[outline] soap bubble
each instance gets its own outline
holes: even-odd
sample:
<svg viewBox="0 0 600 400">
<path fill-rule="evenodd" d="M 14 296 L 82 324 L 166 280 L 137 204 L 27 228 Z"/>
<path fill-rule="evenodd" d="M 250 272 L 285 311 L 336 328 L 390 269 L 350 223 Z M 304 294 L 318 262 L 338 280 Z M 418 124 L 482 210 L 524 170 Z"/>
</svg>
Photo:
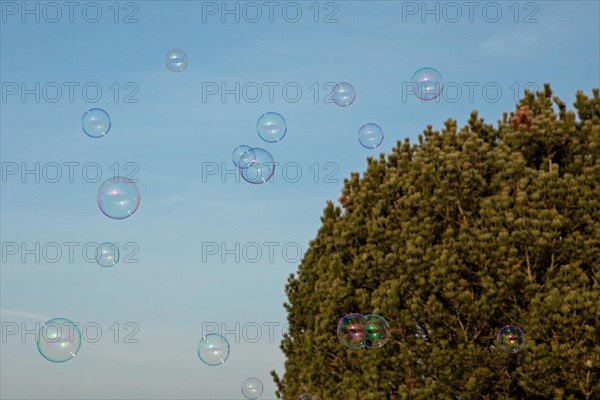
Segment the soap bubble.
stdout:
<svg viewBox="0 0 600 400">
<path fill-rule="evenodd" d="M 365 342 L 365 329 L 366 319 L 364 315 L 356 313 L 350 313 L 342 318 L 339 323 L 337 329 L 338 338 L 339 338 L 342 344 L 351 349 L 359 349 L 363 347 Z"/>
<path fill-rule="evenodd" d="M 381 316 L 377 314 L 370 314 L 365 316 L 366 320 L 365 329 L 365 347 L 372 348 L 377 348 L 381 347 L 388 341 L 390 333 L 390 328 L 388 322 Z"/>
<path fill-rule="evenodd" d="M 37 339 L 37 347 L 41 355 L 49 361 L 57 363 L 65 362 L 72 359 L 80 350 L 82 339 L 81 333 L 77 326 L 70 320 L 63 318 L 55 318 L 48 321 L 40 327 L 39 333 Z"/>
<path fill-rule="evenodd" d="M 500 329 L 497 335 L 497 342 L 499 347 L 504 351 L 510 353 L 516 353 L 524 347 L 525 343 L 525 335 L 523 331 L 519 327 L 512 325 L 506 325 Z"/>
<path fill-rule="evenodd" d="M 352 104 L 355 100 L 356 96 L 354 87 L 350 83 L 344 82 L 340 82 L 334 86 L 332 93 L 332 98 L 335 104 L 341 107 L 346 107 Z"/>
<path fill-rule="evenodd" d="M 287 132 L 287 124 L 283 116 L 275 112 L 267 112 L 260 117 L 257 123 L 257 131 L 260 138 L 269 143 L 275 143 L 281 141 Z"/>
<path fill-rule="evenodd" d="M 111 120 L 109 114 L 105 111 L 99 108 L 92 108 L 87 111 L 83 114 L 81 122 L 83 131 L 90 137 L 95 138 L 99 138 L 105 136 L 109 131 L 111 127 Z"/>
<path fill-rule="evenodd" d="M 263 388 L 264 390 L 263 383 L 257 378 L 250 377 L 246 379 L 242 384 L 242 393 L 245 398 L 249 400 L 255 400 L 259 398 L 263 393 Z"/>
<path fill-rule="evenodd" d="M 111 267 L 117 264 L 119 260 L 119 250 L 118 246 L 113 243 L 106 242 L 99 245 L 97 259 L 97 263 L 103 267 Z"/>
<path fill-rule="evenodd" d="M 198 345 L 197 353 L 201 361 L 210 366 L 219 366 L 225 363 L 230 353 L 230 345 L 226 338 L 217 333 L 211 333 L 202 338 Z"/>
<path fill-rule="evenodd" d="M 98 206 L 103 213 L 110 218 L 115 219 L 124 219 L 134 214 L 138 208 L 140 203 L 140 193 L 135 183 L 131 180 L 125 177 L 118 176 L 109 178 L 102 184 L 98 190 L 97 197 Z"/>
<path fill-rule="evenodd" d="M 250 166 L 253 162 L 254 157 L 254 153 L 250 147 L 246 145 L 238 145 L 234 150 L 232 154 L 232 159 L 236 167 L 244 169 Z"/>
<path fill-rule="evenodd" d="M 304 393 L 306 394 L 302 394 L 296 399 L 299 400 L 315 400 L 315 397 L 310 394 Z"/>
<path fill-rule="evenodd" d="M 422 100 L 427 101 L 436 99 L 442 93 L 443 87 L 443 78 L 439 71 L 433 68 L 426 67 L 418 70 L 414 73 L 411 79 L 412 84 L 415 96 Z"/>
<path fill-rule="evenodd" d="M 369 149 L 374 149 L 378 147 L 382 143 L 383 139 L 383 132 L 380 126 L 376 124 L 372 123 L 367 123 L 360 128 L 358 134 L 359 141 L 362 146 Z"/>
<path fill-rule="evenodd" d="M 175 72 L 182 72 L 187 68 L 188 64 L 188 57 L 185 51 L 178 49 L 172 49 L 166 54 L 165 58 L 165 62 L 166 66 L 170 71 Z"/>
<path fill-rule="evenodd" d="M 247 168 L 240 169 L 240 173 L 243 179 L 250 183 L 257 184 L 261 184 L 266 182 L 273 176 L 275 169 L 275 163 L 271 154 L 267 151 L 261 148 L 253 148 L 242 155 L 241 159 L 249 160 L 250 164 Z"/>
</svg>

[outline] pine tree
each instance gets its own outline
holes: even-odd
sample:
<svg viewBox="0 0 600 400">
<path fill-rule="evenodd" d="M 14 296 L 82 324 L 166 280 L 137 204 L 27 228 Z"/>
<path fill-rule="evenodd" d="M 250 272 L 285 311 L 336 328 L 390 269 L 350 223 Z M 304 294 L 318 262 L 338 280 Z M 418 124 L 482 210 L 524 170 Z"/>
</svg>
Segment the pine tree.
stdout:
<svg viewBox="0 0 600 400">
<path fill-rule="evenodd" d="M 543 92 L 526 93 L 510 116 L 506 112 L 495 127 L 484 122 L 475 110 L 462 130 L 449 118 L 440 133 L 428 126 L 416 145 L 400 141 L 389 156 L 370 159 L 362 179 L 356 172 L 345 180 L 339 207 L 328 201 L 322 217 L 322 225 L 301 262 L 297 275 L 291 275 L 286 286 L 289 329 L 280 346 L 287 358 L 283 379 L 272 372 L 281 399 L 293 400 L 306 391 L 321 400 L 454 399 L 600 399 L 600 90 L 594 88 L 592 99 L 577 91 L 574 113 L 545 86 Z M 352 350 L 341 345 L 335 331 L 340 318 L 351 312 L 382 314 L 391 325 L 391 338 L 383 348 Z M 526 346 L 516 354 L 500 351 L 495 340 L 498 330 L 509 323 L 525 330 Z"/>
</svg>

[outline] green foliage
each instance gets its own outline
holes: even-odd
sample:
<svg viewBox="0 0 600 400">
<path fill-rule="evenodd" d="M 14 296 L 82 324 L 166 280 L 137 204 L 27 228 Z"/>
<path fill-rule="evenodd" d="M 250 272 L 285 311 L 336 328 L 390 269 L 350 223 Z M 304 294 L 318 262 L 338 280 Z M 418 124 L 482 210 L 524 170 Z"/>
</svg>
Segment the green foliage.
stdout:
<svg viewBox="0 0 600 400">
<path fill-rule="evenodd" d="M 458 131 L 456 121 L 448 120 L 440 133 L 429 126 L 416 144 L 401 141 L 387 158 L 370 159 L 363 178 L 354 173 L 344 184 L 341 208 L 328 201 L 322 219 L 322 226 L 301 263 L 297 276 L 291 275 L 287 283 L 289 332 L 280 345 L 287 358 L 283 379 L 272 373 L 278 388 L 278 396 L 290 400 L 307 391 L 321 400 L 461 399 L 600 399 L 600 90 L 594 89 L 592 99 L 578 91 L 574 114 L 546 87 L 536 94 L 527 92 L 514 113 L 504 115 L 496 128 L 483 122 L 474 111 L 466 126 Z M 349 350 L 339 343 L 336 334 L 337 322 L 348 312 L 381 313 L 391 325 L 391 340 L 380 349 Z M 508 323 L 523 327 L 527 338 L 524 350 L 513 355 L 502 352 L 494 342 L 499 329 Z"/>
</svg>

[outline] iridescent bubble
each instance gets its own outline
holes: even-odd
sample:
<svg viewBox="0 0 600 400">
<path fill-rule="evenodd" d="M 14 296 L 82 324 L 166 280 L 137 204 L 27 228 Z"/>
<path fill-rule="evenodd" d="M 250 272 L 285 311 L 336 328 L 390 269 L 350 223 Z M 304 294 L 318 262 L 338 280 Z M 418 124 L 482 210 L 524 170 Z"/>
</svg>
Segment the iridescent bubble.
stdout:
<svg viewBox="0 0 600 400">
<path fill-rule="evenodd" d="M 119 250 L 118 246 L 113 243 L 106 242 L 99 245 L 97 258 L 97 262 L 100 266 L 105 267 L 111 267 L 117 264 L 119 260 Z"/>
<path fill-rule="evenodd" d="M 170 71 L 175 72 L 182 72 L 187 68 L 188 64 L 188 57 L 185 51 L 178 49 L 172 49 L 166 54 L 165 58 L 165 62 L 166 66 Z"/>
<path fill-rule="evenodd" d="M 365 316 L 366 320 L 365 329 L 365 347 L 372 348 L 377 348 L 381 347 L 388 341 L 390 333 L 390 328 L 388 322 L 381 316 L 377 314 L 370 314 Z"/>
<path fill-rule="evenodd" d="M 202 338 L 198 345 L 197 353 L 201 361 L 210 366 L 219 366 L 225 363 L 230 353 L 230 345 L 226 338 L 216 333 L 211 333 Z"/>
<path fill-rule="evenodd" d="M 298 400 L 315 400 L 315 398 L 314 396 L 310 394 L 304 393 L 305 394 L 301 394 L 297 399 Z"/>
<path fill-rule="evenodd" d="M 250 183 L 257 184 L 261 184 L 266 182 L 273 176 L 275 169 L 275 163 L 271 154 L 267 151 L 261 148 L 253 148 L 242 155 L 241 159 L 249 160 L 250 164 L 247 168 L 240 168 L 240 173 L 243 179 Z"/>
<path fill-rule="evenodd" d="M 525 335 L 522 329 L 514 325 L 507 325 L 500 329 L 497 335 L 497 341 L 499 348 L 506 352 L 511 353 L 516 353 L 524 347 L 525 343 Z"/>
<path fill-rule="evenodd" d="M 350 105 L 355 101 L 356 95 L 354 87 L 350 83 L 344 82 L 340 82 L 334 86 L 332 93 L 332 98 L 335 104 L 341 107 L 346 107 Z"/>
<path fill-rule="evenodd" d="M 443 87 L 443 78 L 439 71 L 430 67 L 426 67 L 418 70 L 414 73 L 411 79 L 412 84 L 415 96 L 422 100 L 427 101 L 435 99 L 442 93 Z"/>
<path fill-rule="evenodd" d="M 103 213 L 110 218 L 115 219 L 124 219 L 129 217 L 135 213 L 139 206 L 140 202 L 140 193 L 135 183 L 126 177 L 117 176 L 109 178 L 102 184 L 98 190 L 97 197 L 98 206 Z"/>
<path fill-rule="evenodd" d="M 287 124 L 283 116 L 275 112 L 267 112 L 260 117 L 257 123 L 257 131 L 260 138 L 269 143 L 275 143 L 281 141 L 287 132 Z"/>
<path fill-rule="evenodd" d="M 109 131 L 111 127 L 111 120 L 109 114 L 105 111 L 101 109 L 97 108 L 92 108 L 84 113 L 81 120 L 82 126 L 83 131 L 90 137 L 95 138 L 99 138 L 105 136 Z"/>
<path fill-rule="evenodd" d="M 81 333 L 77 326 L 70 320 L 63 318 L 55 318 L 48 321 L 40 327 L 39 333 L 37 339 L 37 347 L 41 355 L 49 361 L 57 363 L 65 362 L 73 358 L 77 354 L 81 347 L 82 337 Z"/>
<path fill-rule="evenodd" d="M 370 149 L 374 149 L 378 147 L 382 143 L 383 139 L 383 132 L 380 126 L 376 124 L 372 123 L 367 123 L 360 128 L 358 134 L 358 138 L 361 145 L 366 148 Z"/>
<path fill-rule="evenodd" d="M 246 399 L 250 400 L 254 400 L 258 399 L 262 394 L 264 389 L 262 381 L 257 378 L 250 377 L 246 379 L 242 384 L 242 389 L 241 387 L 242 394 Z"/>
<path fill-rule="evenodd" d="M 350 313 L 342 318 L 339 323 L 337 329 L 338 337 L 342 344 L 351 349 L 359 349 L 363 347 L 365 343 L 365 329 L 366 319 L 364 315 L 356 313 Z"/>
<path fill-rule="evenodd" d="M 253 162 L 254 157 L 254 153 L 250 147 L 246 145 L 238 145 L 234 150 L 232 154 L 232 159 L 236 167 L 241 168 L 248 168 Z"/>
</svg>

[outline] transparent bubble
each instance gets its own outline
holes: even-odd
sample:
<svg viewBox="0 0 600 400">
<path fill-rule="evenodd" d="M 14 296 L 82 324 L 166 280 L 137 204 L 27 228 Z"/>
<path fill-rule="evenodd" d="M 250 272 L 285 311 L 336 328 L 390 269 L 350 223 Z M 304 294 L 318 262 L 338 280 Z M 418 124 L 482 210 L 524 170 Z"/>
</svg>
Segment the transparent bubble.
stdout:
<svg viewBox="0 0 600 400">
<path fill-rule="evenodd" d="M 242 394 L 246 399 L 253 400 L 259 399 L 262 394 L 264 389 L 262 381 L 260 379 L 251 377 L 246 379 L 242 384 L 242 389 L 241 387 Z"/>
<path fill-rule="evenodd" d="M 381 347 L 388 341 L 390 334 L 390 328 L 388 322 L 381 316 L 377 314 L 370 314 L 365 316 L 366 320 L 365 329 L 365 347 L 372 348 L 377 348 Z"/>
<path fill-rule="evenodd" d="M 524 347 L 525 343 L 525 335 L 522 329 L 514 325 L 507 325 L 500 329 L 497 335 L 497 341 L 499 348 L 506 352 L 511 353 L 516 353 Z"/>
<path fill-rule="evenodd" d="M 216 333 L 211 333 L 202 338 L 198 345 L 197 353 L 201 361 L 210 366 L 219 366 L 225 363 L 230 353 L 230 345 L 226 338 Z"/>
<path fill-rule="evenodd" d="M 380 126 L 376 124 L 372 123 L 367 123 L 360 128 L 358 134 L 359 141 L 362 146 L 369 149 L 374 149 L 378 147 L 382 142 L 384 137 L 383 132 Z"/>
<path fill-rule="evenodd" d="M 90 137 L 95 138 L 99 138 L 105 136 L 109 131 L 111 127 L 111 120 L 109 114 L 105 111 L 101 109 L 97 108 L 92 108 L 84 113 L 81 120 L 82 126 L 83 131 Z"/>
<path fill-rule="evenodd" d="M 124 219 L 129 217 L 135 213 L 139 206 L 140 202 L 140 193 L 135 183 L 128 178 L 119 176 L 109 178 L 102 184 L 98 190 L 97 197 L 98 206 L 103 213 L 110 218 L 115 219 Z"/>
<path fill-rule="evenodd" d="M 364 315 L 356 313 L 350 313 L 342 318 L 339 323 L 337 329 L 338 338 L 339 338 L 342 344 L 351 349 L 359 349 L 363 347 L 365 343 L 365 329 L 366 319 Z"/>
<path fill-rule="evenodd" d="M 313 395 L 305 393 L 303 394 L 302 394 L 296 399 L 299 400 L 314 400 L 316 399 Z"/>
<path fill-rule="evenodd" d="M 443 87 L 443 78 L 439 71 L 433 68 L 426 67 L 418 70 L 414 73 L 411 79 L 412 84 L 415 96 L 422 100 L 427 101 L 436 99 L 442 93 Z"/>
<path fill-rule="evenodd" d="M 117 264 L 119 260 L 119 255 L 120 255 L 119 251 L 118 246 L 113 243 L 106 242 L 99 245 L 97 261 L 98 264 L 103 267 L 111 267 Z"/>
<path fill-rule="evenodd" d="M 72 359 L 80 350 L 82 339 L 81 333 L 77 326 L 70 320 L 63 318 L 55 318 L 48 321 L 40 327 L 39 333 L 37 339 L 37 347 L 41 355 L 49 361 L 57 363 L 65 362 Z"/>
<path fill-rule="evenodd" d="M 337 105 L 341 107 L 346 107 L 350 105 L 355 101 L 356 95 L 354 87 L 350 83 L 344 82 L 340 82 L 334 86 L 332 92 L 332 96 L 333 102 Z"/>
<path fill-rule="evenodd" d="M 286 134 L 287 130 L 287 124 L 283 116 L 275 112 L 269 112 L 262 115 L 257 122 L 257 131 L 260 138 L 265 141 L 271 143 L 275 143 L 281 141 Z"/>
<path fill-rule="evenodd" d="M 232 154 L 232 159 L 236 167 L 244 169 L 249 167 L 253 162 L 254 157 L 254 153 L 250 147 L 246 145 L 238 145 L 234 150 Z"/>
<path fill-rule="evenodd" d="M 170 71 L 175 72 L 182 72 L 187 68 L 188 64 L 188 57 L 185 51 L 178 49 L 172 49 L 166 54 L 165 58 L 165 62 L 166 66 Z"/>
<path fill-rule="evenodd" d="M 271 154 L 267 151 L 261 148 L 253 148 L 240 157 L 243 159 L 251 161 L 250 165 L 246 168 L 242 169 L 240 167 L 240 173 L 243 179 L 250 183 L 257 184 L 261 184 L 266 182 L 273 176 L 275 169 L 275 163 Z"/>
</svg>

